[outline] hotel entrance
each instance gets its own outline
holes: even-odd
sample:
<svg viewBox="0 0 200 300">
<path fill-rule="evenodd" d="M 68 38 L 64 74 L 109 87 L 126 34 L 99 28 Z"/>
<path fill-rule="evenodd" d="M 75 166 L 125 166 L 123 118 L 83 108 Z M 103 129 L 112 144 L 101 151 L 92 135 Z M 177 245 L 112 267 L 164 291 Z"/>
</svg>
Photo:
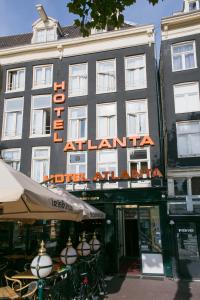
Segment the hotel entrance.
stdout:
<svg viewBox="0 0 200 300">
<path fill-rule="evenodd" d="M 118 235 L 117 239 L 118 247 L 118 271 L 121 273 L 130 273 L 134 275 L 149 274 L 157 274 L 161 275 L 164 273 L 163 266 L 162 249 L 160 225 L 160 221 L 159 206 L 149 206 L 127 205 L 117 206 L 117 227 Z"/>
</svg>

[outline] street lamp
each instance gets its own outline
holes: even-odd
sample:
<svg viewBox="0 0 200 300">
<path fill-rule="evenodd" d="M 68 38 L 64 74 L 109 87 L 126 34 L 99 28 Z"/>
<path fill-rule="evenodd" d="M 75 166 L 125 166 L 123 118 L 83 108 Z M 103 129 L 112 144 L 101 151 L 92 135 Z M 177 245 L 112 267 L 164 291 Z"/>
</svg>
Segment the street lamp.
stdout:
<svg viewBox="0 0 200 300">
<path fill-rule="evenodd" d="M 70 265 L 74 264 L 77 259 L 77 253 L 76 251 L 72 246 L 71 238 L 69 236 L 68 241 L 66 245 L 66 249 L 65 247 L 61 252 L 60 257 L 62 262 L 66 265 Z"/>
<path fill-rule="evenodd" d="M 92 252 L 97 252 L 100 248 L 101 244 L 99 240 L 97 240 L 96 234 L 94 231 L 93 237 L 90 241 L 89 244 Z"/>
<path fill-rule="evenodd" d="M 88 256 L 90 253 L 90 245 L 86 242 L 85 233 L 84 231 L 82 237 L 82 238 L 80 243 L 79 243 L 77 247 L 77 251 L 80 256 Z"/>
<path fill-rule="evenodd" d="M 31 265 L 31 271 L 33 275 L 39 278 L 38 283 L 38 298 L 39 300 L 43 300 L 43 290 L 44 282 L 43 278 L 47 277 L 47 276 L 51 273 L 53 264 L 52 261 L 51 257 L 47 254 L 46 255 L 46 250 L 45 245 L 43 240 L 40 245 L 40 248 L 37 256 L 32 260 Z"/>
</svg>

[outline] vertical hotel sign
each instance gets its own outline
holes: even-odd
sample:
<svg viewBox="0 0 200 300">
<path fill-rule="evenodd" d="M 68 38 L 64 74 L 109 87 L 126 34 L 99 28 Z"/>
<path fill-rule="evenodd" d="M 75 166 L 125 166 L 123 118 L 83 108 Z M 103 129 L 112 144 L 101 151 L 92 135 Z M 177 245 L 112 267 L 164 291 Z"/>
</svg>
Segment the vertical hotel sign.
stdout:
<svg viewBox="0 0 200 300">
<path fill-rule="evenodd" d="M 65 107 L 63 106 L 65 103 L 65 93 L 64 95 L 65 89 L 65 81 L 63 81 L 60 84 L 56 82 L 54 82 L 54 87 L 53 85 L 54 90 L 53 103 L 57 105 L 58 106 L 54 107 L 54 111 L 56 114 L 57 119 L 53 121 L 53 131 L 54 129 L 53 139 L 55 143 L 61 143 L 63 142 L 63 138 L 59 136 L 59 131 L 63 131 L 64 129 L 64 121 L 65 120 L 61 119 L 63 111 L 64 113 Z"/>
</svg>

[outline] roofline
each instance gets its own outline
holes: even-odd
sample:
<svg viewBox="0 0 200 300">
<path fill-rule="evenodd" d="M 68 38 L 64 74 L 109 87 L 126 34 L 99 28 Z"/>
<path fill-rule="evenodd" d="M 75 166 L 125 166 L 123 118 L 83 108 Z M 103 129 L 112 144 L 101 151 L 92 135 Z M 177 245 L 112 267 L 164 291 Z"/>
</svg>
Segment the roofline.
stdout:
<svg viewBox="0 0 200 300">
<path fill-rule="evenodd" d="M 161 19 L 161 26 L 164 25 L 168 25 L 176 23 L 181 23 L 182 21 L 187 22 L 187 21 L 195 19 L 200 17 L 200 10 L 198 10 L 198 11 L 186 13 L 183 13 L 176 15 L 168 17 L 165 17 Z"/>
</svg>

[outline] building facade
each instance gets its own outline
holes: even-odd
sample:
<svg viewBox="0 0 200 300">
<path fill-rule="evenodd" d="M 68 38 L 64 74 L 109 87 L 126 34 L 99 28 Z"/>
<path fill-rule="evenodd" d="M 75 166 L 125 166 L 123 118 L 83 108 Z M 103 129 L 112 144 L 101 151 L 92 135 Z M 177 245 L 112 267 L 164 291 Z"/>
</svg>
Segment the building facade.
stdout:
<svg viewBox="0 0 200 300">
<path fill-rule="evenodd" d="M 89 37 L 83 38 L 75 26 L 63 27 L 55 20 L 47 16 L 42 6 L 37 6 L 39 18 L 33 25 L 33 33 L 0 38 L 1 91 L 0 112 L 0 144 L 2 157 L 15 168 L 39 182 L 48 179 L 106 212 L 107 219 L 104 224 L 90 224 L 89 231 L 99 226 L 102 233 L 101 239 L 104 243 L 107 257 L 110 257 L 108 267 L 110 271 L 123 271 L 126 266 L 134 268 L 138 273 L 149 274 L 170 275 L 170 249 L 168 241 L 169 237 L 162 158 L 162 138 L 160 132 L 161 119 L 158 92 L 157 73 L 154 49 L 155 44 L 154 29 L 153 25 L 139 26 L 124 25 L 120 30 L 94 31 Z"/>
<path fill-rule="evenodd" d="M 200 208 L 199 204 L 200 194 L 200 105 L 199 90 L 200 68 L 200 12 L 199 1 L 195 1 L 185 0 L 183 11 L 172 16 L 162 19 L 162 37 L 160 67 L 161 85 L 164 119 L 165 148 L 166 158 L 166 173 L 168 184 L 168 213 L 171 230 L 173 265 L 174 276 L 178 276 L 190 278 L 200 278 L 199 240 L 200 226 L 199 220 Z"/>
</svg>

